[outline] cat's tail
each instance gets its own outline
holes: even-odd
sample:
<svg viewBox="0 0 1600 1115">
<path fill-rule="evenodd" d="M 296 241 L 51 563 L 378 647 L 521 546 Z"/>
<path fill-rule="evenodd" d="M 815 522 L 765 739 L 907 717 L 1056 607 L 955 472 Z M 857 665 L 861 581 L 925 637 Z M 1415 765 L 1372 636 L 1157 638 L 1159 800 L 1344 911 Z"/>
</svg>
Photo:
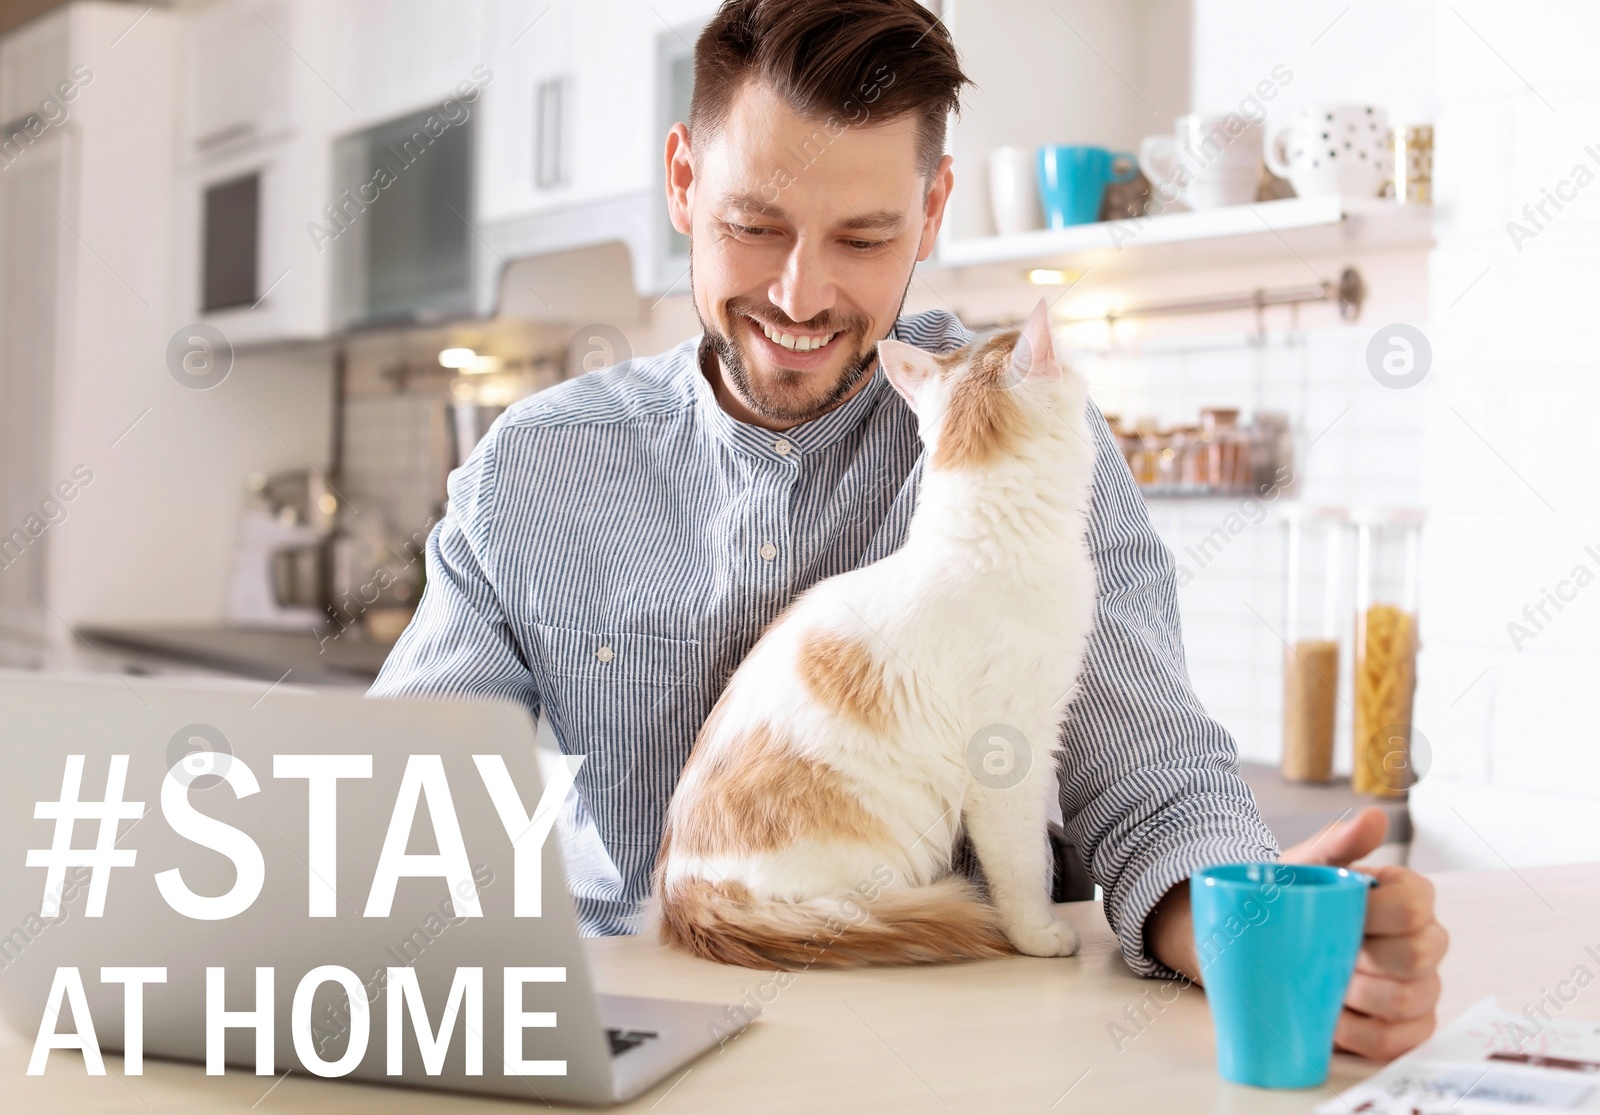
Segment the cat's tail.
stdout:
<svg viewBox="0 0 1600 1115">
<path fill-rule="evenodd" d="M 855 896 L 789 902 L 758 897 L 740 882 L 681 879 L 661 889 L 658 907 L 652 914 L 663 941 L 709 960 L 752 968 L 797 970 L 941 962 L 1016 955 L 995 911 L 963 877 L 950 876 L 925 886 L 902 890 L 885 889 L 868 903 Z"/>
</svg>

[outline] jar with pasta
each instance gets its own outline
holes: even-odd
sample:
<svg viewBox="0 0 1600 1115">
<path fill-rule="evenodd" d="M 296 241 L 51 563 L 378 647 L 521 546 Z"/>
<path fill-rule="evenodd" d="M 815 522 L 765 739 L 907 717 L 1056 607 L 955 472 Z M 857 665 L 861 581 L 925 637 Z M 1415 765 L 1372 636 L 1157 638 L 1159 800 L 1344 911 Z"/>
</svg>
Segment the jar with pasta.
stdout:
<svg viewBox="0 0 1600 1115">
<path fill-rule="evenodd" d="M 1348 516 L 1342 509 L 1286 504 L 1284 508 L 1286 577 L 1283 668 L 1283 742 L 1280 770 L 1286 781 L 1325 782 L 1333 777 L 1333 755 L 1339 696 L 1342 634 L 1350 605 L 1349 585 L 1350 571 Z"/>
<path fill-rule="evenodd" d="M 1417 614 L 1419 554 L 1422 514 L 1411 509 L 1365 512 L 1356 516 L 1356 573 L 1353 738 L 1352 781 L 1356 792 L 1383 797 L 1404 797 L 1415 779 L 1412 745 L 1412 718 L 1419 644 Z"/>
</svg>

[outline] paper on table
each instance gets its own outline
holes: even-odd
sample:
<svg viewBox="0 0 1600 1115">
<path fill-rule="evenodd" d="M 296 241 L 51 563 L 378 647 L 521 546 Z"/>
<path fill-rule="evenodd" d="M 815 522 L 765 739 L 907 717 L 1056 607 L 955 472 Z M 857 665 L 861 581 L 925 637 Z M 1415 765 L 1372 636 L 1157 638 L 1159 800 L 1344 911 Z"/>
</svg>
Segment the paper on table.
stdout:
<svg viewBox="0 0 1600 1115">
<path fill-rule="evenodd" d="M 1600 1112 L 1600 1023 L 1542 1018 L 1536 1013 L 1514 1015 L 1500 1009 L 1492 996 L 1480 1001 L 1421 1046 L 1386 1066 L 1377 1074 L 1316 1108 L 1318 1115 L 1430 1115 L 1447 1112 L 1451 1115 L 1533 1115 L 1540 1112 Z"/>
</svg>

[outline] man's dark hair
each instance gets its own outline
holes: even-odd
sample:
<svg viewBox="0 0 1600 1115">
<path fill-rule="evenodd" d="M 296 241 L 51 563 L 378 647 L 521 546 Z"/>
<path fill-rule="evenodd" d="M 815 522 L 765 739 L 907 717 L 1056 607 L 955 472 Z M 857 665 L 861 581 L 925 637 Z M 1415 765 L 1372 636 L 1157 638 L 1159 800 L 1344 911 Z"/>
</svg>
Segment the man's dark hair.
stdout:
<svg viewBox="0 0 1600 1115">
<path fill-rule="evenodd" d="M 959 110 L 959 93 L 970 81 L 961 69 L 955 48 L 945 26 L 919 0 L 726 0 L 699 37 L 695 48 L 693 93 L 688 124 L 692 143 L 713 136 L 725 121 L 735 95 L 753 78 L 771 87 L 799 116 L 824 121 L 831 117 L 846 126 L 885 122 L 908 116 L 917 118 L 919 171 L 930 184 L 944 150 L 948 114 Z"/>
</svg>

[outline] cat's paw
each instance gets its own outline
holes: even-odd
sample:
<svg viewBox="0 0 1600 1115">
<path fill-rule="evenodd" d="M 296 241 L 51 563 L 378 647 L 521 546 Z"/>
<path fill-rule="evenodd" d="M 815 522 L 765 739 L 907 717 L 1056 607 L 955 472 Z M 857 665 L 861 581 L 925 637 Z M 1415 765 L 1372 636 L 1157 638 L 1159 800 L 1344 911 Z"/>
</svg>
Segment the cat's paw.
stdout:
<svg viewBox="0 0 1600 1115">
<path fill-rule="evenodd" d="M 1007 935 L 1019 952 L 1028 955 L 1044 957 L 1068 956 L 1076 954 L 1080 946 L 1080 938 L 1074 927 L 1067 920 L 1056 920 L 1041 926 L 1035 925 L 1008 928 Z"/>
</svg>

